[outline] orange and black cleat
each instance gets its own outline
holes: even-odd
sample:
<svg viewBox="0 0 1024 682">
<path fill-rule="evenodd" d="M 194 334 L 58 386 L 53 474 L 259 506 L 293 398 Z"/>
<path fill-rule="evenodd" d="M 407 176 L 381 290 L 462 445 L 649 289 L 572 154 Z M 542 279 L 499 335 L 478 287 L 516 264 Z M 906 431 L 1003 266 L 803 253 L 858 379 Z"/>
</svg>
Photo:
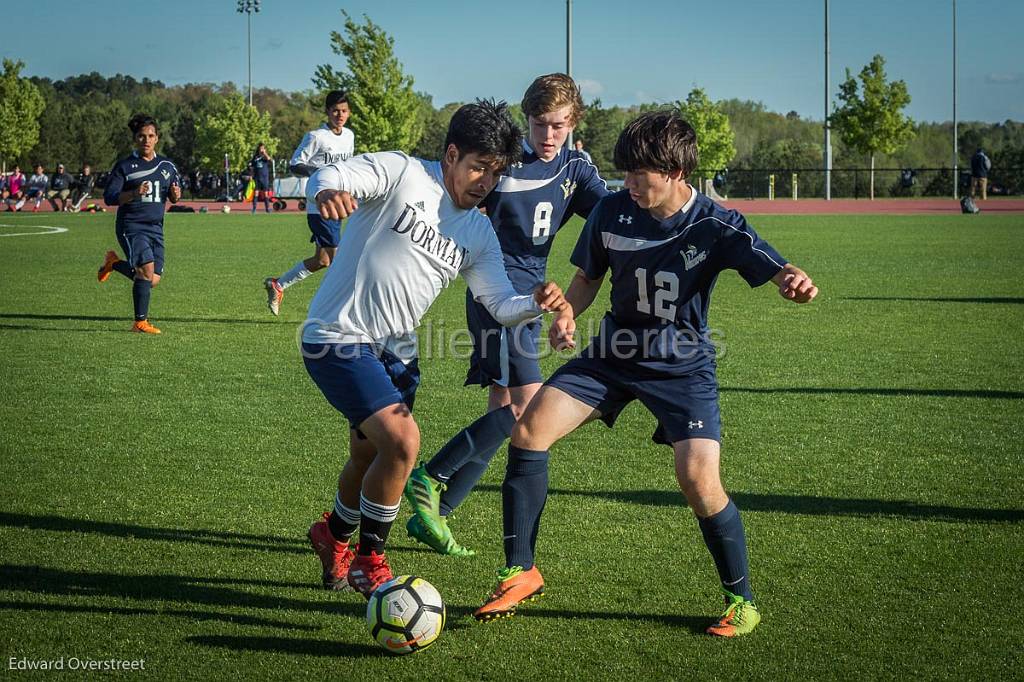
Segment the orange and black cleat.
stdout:
<svg viewBox="0 0 1024 682">
<path fill-rule="evenodd" d="M 532 602 L 544 595 L 544 583 L 543 578 L 536 566 L 526 570 L 519 566 L 505 568 L 498 571 L 499 584 L 484 604 L 473 613 L 473 617 L 479 621 L 485 622 L 504 617 L 510 617 L 515 614 L 517 607 L 524 602 Z"/>
<path fill-rule="evenodd" d="M 132 327 L 132 332 L 139 333 L 157 335 L 162 334 L 161 330 L 154 326 L 147 320 L 137 320 Z"/>
<path fill-rule="evenodd" d="M 113 270 L 113 267 L 120 259 L 114 251 L 106 251 L 104 263 L 97 273 L 97 278 L 100 283 L 106 282 Z"/>
</svg>

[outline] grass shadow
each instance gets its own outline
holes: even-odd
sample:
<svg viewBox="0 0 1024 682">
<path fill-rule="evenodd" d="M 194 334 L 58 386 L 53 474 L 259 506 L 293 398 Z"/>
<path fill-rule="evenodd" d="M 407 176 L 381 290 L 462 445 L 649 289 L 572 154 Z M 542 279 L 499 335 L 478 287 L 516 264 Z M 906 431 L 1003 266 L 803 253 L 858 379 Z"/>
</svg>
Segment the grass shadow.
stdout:
<svg viewBox="0 0 1024 682">
<path fill-rule="evenodd" d="M 541 606 L 528 605 L 516 611 L 514 618 L 544 618 L 578 620 L 602 620 L 648 622 L 653 622 L 669 627 L 686 629 L 695 634 L 703 634 L 714 619 L 711 615 L 705 616 L 693 616 L 673 614 L 635 613 L 603 611 L 583 611 L 559 609 L 546 609 Z M 472 614 L 476 607 L 447 604 L 448 622 L 446 630 L 460 629 L 473 626 L 464 623 L 473 623 Z"/>
<path fill-rule="evenodd" d="M 36 602 L 0 601 L 0 611 L 58 612 L 63 613 L 93 613 L 105 615 L 136 616 L 154 616 L 179 618 L 190 621 L 218 621 L 231 624 L 308 631 L 319 630 L 316 626 L 298 624 L 280 620 L 229 613 L 224 613 L 191 609 L 159 609 L 119 607 L 102 605 L 60 604 Z"/>
<path fill-rule="evenodd" d="M 349 593 L 343 594 L 343 601 L 318 602 L 277 595 L 260 594 L 224 586 L 233 583 L 250 586 L 275 587 L 280 585 L 257 580 L 208 579 L 204 577 L 167 574 L 139 574 L 74 571 L 28 565 L 0 564 L 0 589 L 10 592 L 19 592 L 57 597 L 105 597 L 146 601 L 175 602 L 221 607 L 280 611 L 319 612 L 332 616 L 350 616 L 360 618 L 365 617 L 366 603 L 362 598 Z M 311 583 L 301 588 L 319 588 Z"/>
<path fill-rule="evenodd" d="M 123 316 L 83 315 L 57 314 L 14 313 L 0 313 L 0 319 L 71 321 L 124 322 L 127 318 Z M 283 323 L 279 320 L 240 319 L 197 317 L 161 317 L 158 319 L 162 322 L 208 324 L 241 324 L 278 325 Z M 43 326 L 38 329 L 48 329 Z"/>
<path fill-rule="evenodd" d="M 382 647 L 368 645 L 316 639 L 303 639 L 270 637 L 207 635 L 198 635 L 185 638 L 185 642 L 207 647 L 229 649 L 234 651 L 267 652 L 334 658 L 392 658 Z"/>
<path fill-rule="evenodd" d="M 730 496 L 741 510 L 819 516 L 881 517 L 888 516 L 908 519 L 958 523 L 967 522 L 1018 523 L 1024 521 L 1024 510 L 971 508 L 924 504 L 908 501 L 825 497 L 805 495 L 791 495 L 731 492 Z M 680 490 L 586 491 L 563 489 L 551 489 L 549 494 L 599 498 L 625 503 L 650 506 L 669 507 L 685 506 L 685 500 Z M 477 486 L 480 491 L 500 492 L 500 486 L 489 484 Z"/>
</svg>

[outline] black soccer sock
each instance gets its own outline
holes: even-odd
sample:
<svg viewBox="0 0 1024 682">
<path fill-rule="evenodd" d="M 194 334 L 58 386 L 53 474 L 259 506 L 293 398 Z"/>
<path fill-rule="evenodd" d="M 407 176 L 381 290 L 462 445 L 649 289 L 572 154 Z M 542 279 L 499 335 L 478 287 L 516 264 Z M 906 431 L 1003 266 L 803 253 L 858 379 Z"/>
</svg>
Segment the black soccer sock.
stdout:
<svg viewBox="0 0 1024 682">
<path fill-rule="evenodd" d="M 360 519 L 358 555 L 367 556 L 372 552 L 380 554 L 384 552 L 386 543 L 391 527 L 397 516 L 399 508 L 399 503 L 392 506 L 376 503 L 361 495 L 360 502 L 361 521 Z"/>
<path fill-rule="evenodd" d="M 483 464 L 483 468 L 475 478 L 463 481 L 462 486 L 468 485 L 454 503 L 450 503 L 450 508 L 456 507 L 468 494 L 489 462 L 501 445 L 511 434 L 515 421 L 511 406 L 506 406 L 487 413 L 455 435 L 425 466 L 427 473 L 435 479 L 447 483 L 450 491 L 457 473 L 471 461 L 477 461 Z"/>
<path fill-rule="evenodd" d="M 507 567 L 522 566 L 525 570 L 533 567 L 534 553 L 541 514 L 545 505 L 548 486 L 548 452 L 522 449 L 510 444 L 506 475 L 502 486 L 504 545 Z"/>
<path fill-rule="evenodd" d="M 135 270 L 127 261 L 119 260 L 112 265 L 112 269 L 130 279 L 134 280 L 135 276 Z"/>
<path fill-rule="evenodd" d="M 152 281 L 144 279 L 135 279 L 133 285 L 133 298 L 135 317 L 136 321 L 147 320 L 152 287 Z"/>
<path fill-rule="evenodd" d="M 723 588 L 748 600 L 753 600 L 749 576 L 749 568 L 744 529 L 738 509 L 731 499 L 726 507 L 715 515 L 705 518 L 698 517 L 698 522 L 706 544 L 714 560 Z"/>
<path fill-rule="evenodd" d="M 340 499 L 340 495 L 336 495 L 334 507 L 328 519 L 328 526 L 334 538 L 341 542 L 348 542 L 359 526 L 361 518 L 360 509 L 352 509 L 344 505 Z"/>
</svg>

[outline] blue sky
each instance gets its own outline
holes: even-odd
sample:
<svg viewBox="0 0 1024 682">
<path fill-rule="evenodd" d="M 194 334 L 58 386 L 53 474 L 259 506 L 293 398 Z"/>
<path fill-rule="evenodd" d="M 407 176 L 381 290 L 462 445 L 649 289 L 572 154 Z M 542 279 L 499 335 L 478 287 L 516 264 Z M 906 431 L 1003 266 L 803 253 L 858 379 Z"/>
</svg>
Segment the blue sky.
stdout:
<svg viewBox="0 0 1024 682">
<path fill-rule="evenodd" d="M 574 0 L 573 74 L 582 84 L 586 98 L 621 105 L 682 98 L 694 86 L 703 87 L 713 99 L 736 98 L 761 101 L 771 110 L 821 118 L 824 110 L 823 0 Z M 342 59 L 330 52 L 329 30 L 341 30 L 341 7 L 357 17 L 365 13 L 395 39 L 395 50 L 418 90 L 432 94 L 435 105 L 485 96 L 517 101 L 535 75 L 565 69 L 565 0 L 468 1 L 462 0 L 264 0 L 261 13 L 253 16 L 253 84 L 289 90 L 309 89 L 315 65 L 327 62 L 341 67 Z M 38 0 L 32 3 L 34 18 L 4 32 L 0 55 L 25 61 L 25 74 L 58 78 L 92 71 L 155 78 L 171 85 L 193 82 L 246 82 L 246 17 L 235 12 L 236 0 L 188 0 L 137 4 L 103 0 L 87 5 L 63 0 Z M 831 0 L 833 98 L 846 67 L 856 72 L 877 52 L 886 57 L 888 75 L 906 81 L 912 98 L 908 113 L 918 121 L 952 120 L 952 0 Z M 958 0 L 959 120 L 1024 121 L 1024 0 Z"/>
</svg>

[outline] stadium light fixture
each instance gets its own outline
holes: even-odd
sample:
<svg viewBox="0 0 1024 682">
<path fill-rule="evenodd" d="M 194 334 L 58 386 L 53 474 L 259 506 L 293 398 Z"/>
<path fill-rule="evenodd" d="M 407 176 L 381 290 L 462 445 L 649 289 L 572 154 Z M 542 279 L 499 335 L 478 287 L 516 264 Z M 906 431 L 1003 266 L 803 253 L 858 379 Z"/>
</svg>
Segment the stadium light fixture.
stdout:
<svg viewBox="0 0 1024 682">
<path fill-rule="evenodd" d="M 248 72 L 248 83 L 249 103 L 251 107 L 253 103 L 252 86 L 251 49 L 251 14 L 260 12 L 260 0 L 237 0 L 237 12 L 246 14 L 247 20 L 247 50 Z"/>
</svg>

